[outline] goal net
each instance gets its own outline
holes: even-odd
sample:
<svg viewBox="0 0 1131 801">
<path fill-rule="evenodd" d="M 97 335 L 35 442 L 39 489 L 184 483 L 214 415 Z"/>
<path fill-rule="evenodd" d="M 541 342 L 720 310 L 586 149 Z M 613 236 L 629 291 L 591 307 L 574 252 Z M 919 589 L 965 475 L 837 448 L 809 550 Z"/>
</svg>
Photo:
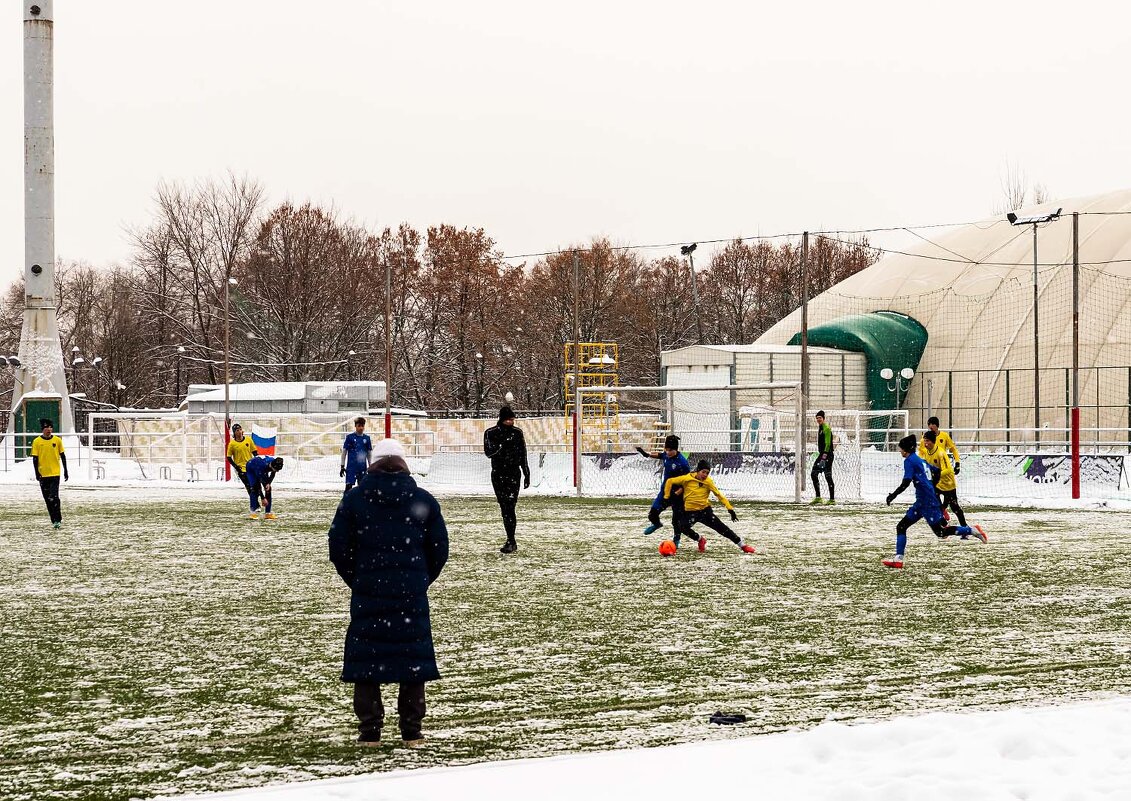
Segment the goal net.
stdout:
<svg viewBox="0 0 1131 801">
<path fill-rule="evenodd" d="M 577 494 L 588 496 L 654 496 L 661 488 L 661 468 L 659 460 L 640 456 L 638 446 L 653 454 L 662 450 L 665 438 L 672 433 L 680 438 L 680 448 L 693 466 L 702 458 L 712 464 L 712 478 L 724 494 L 737 499 L 769 498 L 799 501 L 805 464 L 801 420 L 801 394 L 797 383 L 754 383 L 719 386 L 695 385 L 586 387 L 586 396 L 599 398 L 601 403 L 578 404 L 583 409 L 573 439 Z"/>
</svg>

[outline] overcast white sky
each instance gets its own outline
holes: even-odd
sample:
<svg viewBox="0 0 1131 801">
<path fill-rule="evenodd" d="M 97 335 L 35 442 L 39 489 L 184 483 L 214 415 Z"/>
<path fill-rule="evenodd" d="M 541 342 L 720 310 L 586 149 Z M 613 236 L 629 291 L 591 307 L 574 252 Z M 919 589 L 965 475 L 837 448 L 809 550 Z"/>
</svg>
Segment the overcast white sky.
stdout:
<svg viewBox="0 0 1131 801">
<path fill-rule="evenodd" d="M 371 225 L 450 223 L 484 227 L 506 253 L 539 251 L 605 234 L 622 243 L 681 241 L 815 228 L 849 228 L 956 221 L 984 217 L 999 199 L 1002 174 L 1011 163 L 1064 198 L 1131 186 L 1128 86 L 1131 12 L 1123 3 L 864 2 L 572 2 L 567 4 L 449 0 L 422 2 L 247 0 L 152 2 L 56 0 L 56 244 L 58 256 L 104 265 L 129 258 L 124 226 L 147 222 L 156 182 L 245 172 L 263 181 L 272 198 L 333 203 L 347 216 Z M 8 0 L 0 34 L 0 286 L 23 271 L 22 24 L 20 4 Z"/>
</svg>

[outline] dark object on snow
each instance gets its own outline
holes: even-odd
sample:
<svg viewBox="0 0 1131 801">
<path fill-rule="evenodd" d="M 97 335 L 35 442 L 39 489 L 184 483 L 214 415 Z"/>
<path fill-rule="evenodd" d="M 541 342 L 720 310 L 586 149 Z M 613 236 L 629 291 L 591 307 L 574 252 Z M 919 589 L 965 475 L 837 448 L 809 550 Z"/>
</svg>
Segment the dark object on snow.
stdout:
<svg viewBox="0 0 1131 801">
<path fill-rule="evenodd" d="M 721 725 L 731 725 L 747 723 L 747 715 L 740 713 L 724 713 L 720 711 L 710 716 L 710 723 Z"/>
</svg>

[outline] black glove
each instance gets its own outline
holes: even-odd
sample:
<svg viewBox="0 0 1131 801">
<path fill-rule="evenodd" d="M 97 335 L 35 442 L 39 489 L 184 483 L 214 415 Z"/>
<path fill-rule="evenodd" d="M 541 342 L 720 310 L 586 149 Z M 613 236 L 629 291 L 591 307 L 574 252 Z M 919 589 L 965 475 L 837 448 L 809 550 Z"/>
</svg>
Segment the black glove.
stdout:
<svg viewBox="0 0 1131 801">
<path fill-rule="evenodd" d="M 956 463 L 954 466 L 954 474 L 957 476 L 960 472 L 960 464 Z"/>
<path fill-rule="evenodd" d="M 344 477 L 346 472 L 346 468 L 343 464 L 340 468 L 340 472 L 339 475 L 340 477 Z"/>
<path fill-rule="evenodd" d="M 528 489 L 530 486 L 530 474 L 526 473 L 524 477 L 523 489 Z"/>
<path fill-rule="evenodd" d="M 894 493 L 887 495 L 886 501 L 886 505 L 890 506 L 895 498 L 896 497 Z"/>
<path fill-rule="evenodd" d="M 646 450 L 639 446 L 637 446 L 636 451 L 642 456 L 650 458 L 650 454 Z"/>
<path fill-rule="evenodd" d="M 826 454 L 823 453 L 818 456 L 816 463 L 819 466 L 823 467 L 825 463 L 826 459 Z"/>
<path fill-rule="evenodd" d="M 69 482 L 69 473 L 68 471 L 64 471 L 64 480 L 65 482 Z"/>
<path fill-rule="evenodd" d="M 732 522 L 737 522 L 738 518 L 736 511 L 734 509 L 730 509 L 729 514 Z"/>
</svg>

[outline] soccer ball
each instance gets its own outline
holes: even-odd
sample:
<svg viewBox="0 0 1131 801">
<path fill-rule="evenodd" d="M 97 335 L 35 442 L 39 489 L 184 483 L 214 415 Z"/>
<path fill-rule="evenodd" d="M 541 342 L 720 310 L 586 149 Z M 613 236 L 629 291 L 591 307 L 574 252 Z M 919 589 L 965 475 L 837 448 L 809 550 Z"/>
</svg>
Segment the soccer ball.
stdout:
<svg viewBox="0 0 1131 801">
<path fill-rule="evenodd" d="M 671 540 L 665 540 L 659 544 L 659 553 L 664 556 L 669 556 L 674 555 L 677 551 L 676 544 Z"/>
</svg>

